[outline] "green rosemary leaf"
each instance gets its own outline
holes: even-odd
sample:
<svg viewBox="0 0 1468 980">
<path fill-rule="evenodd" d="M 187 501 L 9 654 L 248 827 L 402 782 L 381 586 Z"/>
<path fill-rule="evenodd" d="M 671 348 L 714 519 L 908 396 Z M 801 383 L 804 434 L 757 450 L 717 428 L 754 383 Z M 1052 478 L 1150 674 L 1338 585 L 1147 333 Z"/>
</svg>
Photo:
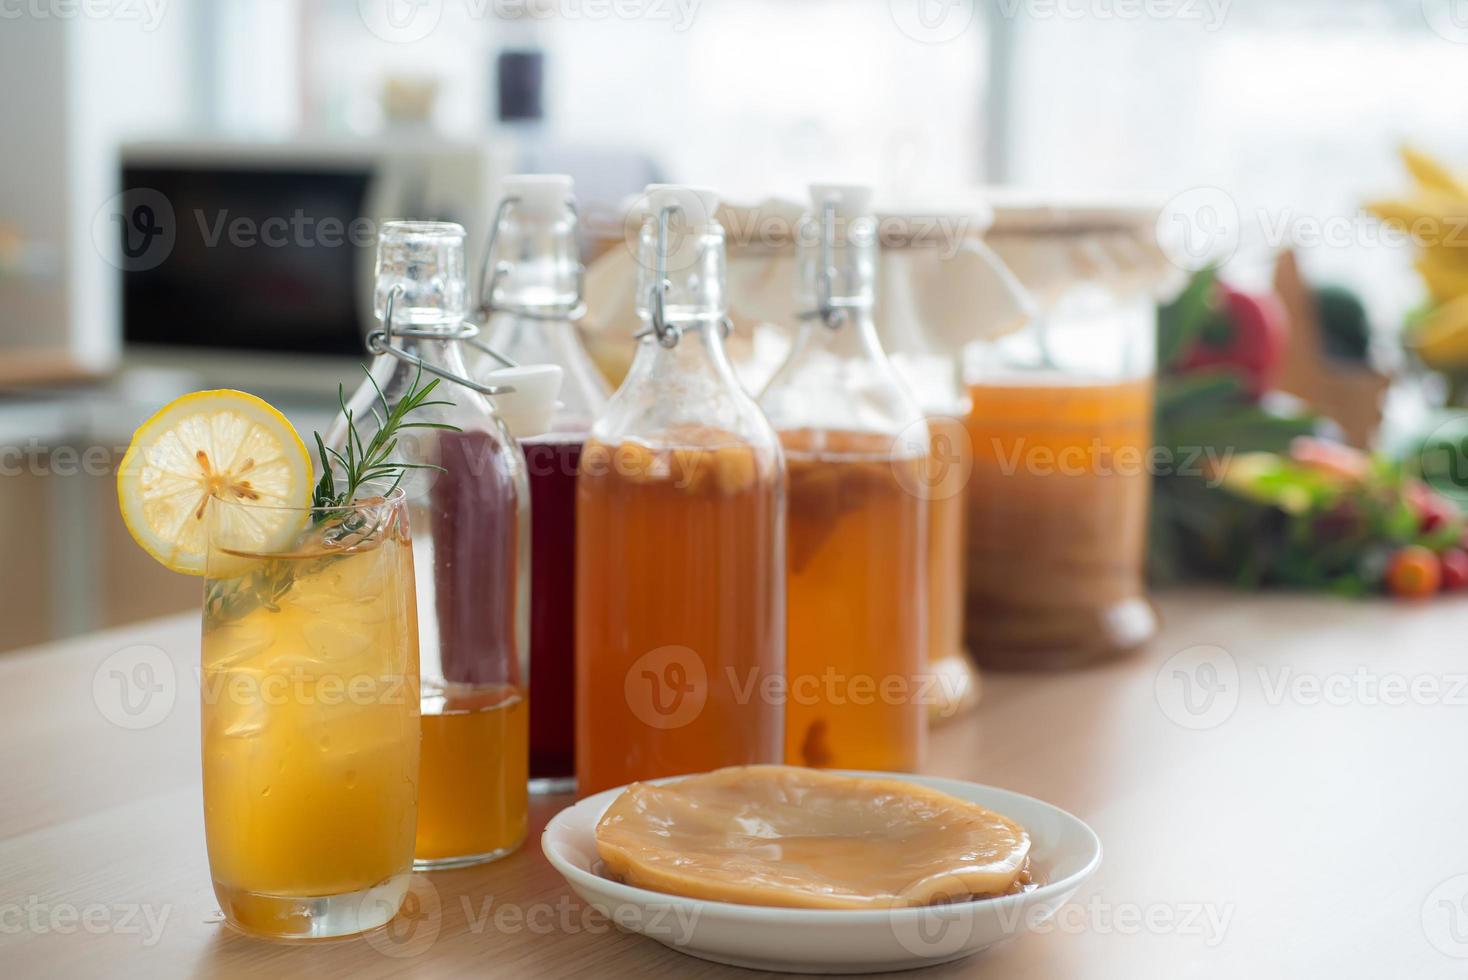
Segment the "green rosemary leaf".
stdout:
<svg viewBox="0 0 1468 980">
<path fill-rule="evenodd" d="M 369 408 L 377 428 L 366 441 L 358 430 L 354 413 L 348 406 L 343 385 L 338 386 L 338 399 L 346 425 L 346 435 L 342 449 L 327 448 L 319 432 L 315 436 L 323 471 L 313 498 L 313 505 L 319 508 L 316 519 L 319 524 L 334 515 L 330 508 L 346 508 L 355 498 L 365 484 L 385 484 L 396 490 L 409 469 L 442 469 L 434 464 L 403 462 L 392 458 L 399 444 L 398 432 L 407 428 L 424 428 L 459 431 L 457 426 L 437 421 L 408 421 L 411 413 L 427 407 L 453 407 L 453 401 L 428 397 L 439 387 L 439 378 L 423 384 L 421 367 L 408 390 L 395 405 L 391 405 L 377 380 L 365 366 L 364 372 L 377 397 Z"/>
</svg>

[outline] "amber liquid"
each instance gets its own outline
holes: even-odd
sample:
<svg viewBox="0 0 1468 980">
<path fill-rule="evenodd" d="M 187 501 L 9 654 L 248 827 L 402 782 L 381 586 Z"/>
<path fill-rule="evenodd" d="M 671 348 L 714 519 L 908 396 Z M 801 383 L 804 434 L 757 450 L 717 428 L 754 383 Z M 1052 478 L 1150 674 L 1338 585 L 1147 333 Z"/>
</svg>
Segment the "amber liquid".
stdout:
<svg viewBox="0 0 1468 980">
<path fill-rule="evenodd" d="M 908 771 L 921 767 L 926 741 L 925 673 L 928 655 L 926 525 L 928 502 L 921 493 L 926 456 L 893 457 L 890 435 L 794 431 L 782 434 L 789 474 L 788 619 L 788 680 L 785 754 L 787 763 L 820 767 Z"/>
<path fill-rule="evenodd" d="M 509 852 L 523 841 L 528 823 L 527 774 L 528 708 L 525 697 L 513 687 L 501 691 L 425 698 L 422 719 L 419 808 L 414 858 L 421 862 L 472 863 Z"/>
<path fill-rule="evenodd" d="M 974 704 L 978 695 L 978 678 L 964 648 L 964 549 L 967 503 L 964 491 L 973 460 L 969 436 L 962 420 L 945 416 L 930 416 L 927 420 L 931 443 L 925 484 L 928 494 L 928 636 L 929 662 L 934 674 L 933 697 L 927 707 L 930 719 L 943 720 Z"/>
<path fill-rule="evenodd" d="M 784 635 L 779 468 L 775 453 L 760 454 L 741 444 L 718 446 L 709 433 L 692 433 L 686 440 L 696 448 L 655 449 L 629 442 L 613 447 L 591 440 L 585 445 L 578 482 L 576 612 L 576 765 L 579 794 L 587 795 L 637 780 L 692 773 L 730 765 L 779 762 L 782 750 L 782 705 L 776 688 L 783 672 Z"/>
<path fill-rule="evenodd" d="M 1150 379 L 1107 384 L 974 385 L 971 390 L 970 432 L 975 461 L 969 491 L 966 639 L 979 664 L 1004 668 L 1063 667 L 1126 651 L 1148 640 L 1157 626 L 1142 583 L 1151 477 L 1146 464 L 1152 438 L 1153 387 Z"/>
</svg>

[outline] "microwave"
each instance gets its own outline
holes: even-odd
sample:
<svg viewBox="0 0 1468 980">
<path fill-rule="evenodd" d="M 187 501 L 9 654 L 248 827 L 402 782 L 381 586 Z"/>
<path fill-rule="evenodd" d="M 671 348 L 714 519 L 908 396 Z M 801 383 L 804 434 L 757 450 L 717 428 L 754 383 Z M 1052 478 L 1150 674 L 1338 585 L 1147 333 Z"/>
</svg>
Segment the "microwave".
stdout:
<svg viewBox="0 0 1468 980">
<path fill-rule="evenodd" d="M 514 159 L 506 148 L 487 143 L 445 141 L 416 134 L 379 141 L 293 141 L 274 143 L 212 141 L 128 143 L 121 148 L 119 181 L 123 206 L 116 230 L 121 239 L 119 310 L 125 364 L 226 365 L 234 372 L 250 363 L 271 372 L 333 359 L 365 360 L 364 338 L 375 322 L 372 303 L 376 235 L 383 222 L 397 219 L 452 220 L 467 228 L 470 284 L 475 286 L 500 181 Z"/>
</svg>

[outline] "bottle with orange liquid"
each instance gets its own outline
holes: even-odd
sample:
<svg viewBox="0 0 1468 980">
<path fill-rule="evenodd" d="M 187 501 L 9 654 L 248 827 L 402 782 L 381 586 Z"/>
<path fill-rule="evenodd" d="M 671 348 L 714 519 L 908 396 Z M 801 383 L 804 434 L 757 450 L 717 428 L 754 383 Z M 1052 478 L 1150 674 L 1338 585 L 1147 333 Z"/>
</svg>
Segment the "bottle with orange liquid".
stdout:
<svg viewBox="0 0 1468 980">
<path fill-rule="evenodd" d="M 741 390 L 725 354 L 724 240 L 713 193 L 694 188 L 653 185 L 639 241 L 638 311 L 646 325 L 630 372 L 596 421 L 581 456 L 577 495 L 576 633 L 576 769 L 579 794 L 588 795 L 629 782 L 735 765 L 779 762 L 783 752 L 783 707 L 780 688 L 785 666 L 784 468 L 777 437 L 752 400 Z"/>
<path fill-rule="evenodd" d="M 921 767 L 926 744 L 927 658 L 928 503 L 924 489 L 930 437 L 923 416 L 880 346 L 873 321 L 876 232 L 868 188 L 816 185 L 812 211 L 799 230 L 802 301 L 811 308 L 790 355 L 771 380 L 759 403 L 780 435 L 789 469 L 788 608 L 788 674 L 785 761 L 808 766 L 905 771 Z"/>
<path fill-rule="evenodd" d="M 553 364 L 563 371 L 559 399 L 538 433 L 516 432 L 526 456 L 531 498 L 530 660 L 536 688 L 530 714 L 530 787 L 532 792 L 570 792 L 574 787 L 574 601 L 577 468 L 592 421 L 607 400 L 606 384 L 581 343 L 576 324 L 583 310 L 577 215 L 571 177 L 561 175 L 516 175 L 505 178 L 483 276 L 482 299 L 488 348 L 472 348 L 465 357 L 478 378 L 511 364 Z"/>
<path fill-rule="evenodd" d="M 1033 322 L 1018 332 L 972 344 L 965 353 L 971 410 L 967 421 L 974 457 L 968 497 L 966 639 L 979 664 L 997 669 L 1067 668 L 1137 649 L 1154 635 L 1158 624 L 1143 581 L 1151 480 L 1155 309 L 1152 298 L 1125 285 L 1102 250 L 1078 246 L 1058 256 L 1075 275 Z"/>
<path fill-rule="evenodd" d="M 399 434 L 393 458 L 412 468 L 404 484 L 412 526 L 421 676 L 421 745 L 414 868 L 456 867 L 491 860 L 511 852 L 523 841 L 527 825 L 529 498 L 524 455 L 490 397 L 509 397 L 518 392 L 553 396 L 560 370 L 550 366 L 495 374 L 496 385 L 470 380 L 461 345 L 476 334 L 465 318 L 468 309 L 463 227 L 439 222 L 396 222 L 385 225 L 378 246 L 376 299 L 382 327 L 368 339 L 376 355 L 367 380 L 349 402 L 327 442 L 342 452 L 363 450 L 346 442 L 347 417 L 367 439 L 373 423 L 419 379 L 435 374 L 442 379 L 432 399 Z"/>
</svg>

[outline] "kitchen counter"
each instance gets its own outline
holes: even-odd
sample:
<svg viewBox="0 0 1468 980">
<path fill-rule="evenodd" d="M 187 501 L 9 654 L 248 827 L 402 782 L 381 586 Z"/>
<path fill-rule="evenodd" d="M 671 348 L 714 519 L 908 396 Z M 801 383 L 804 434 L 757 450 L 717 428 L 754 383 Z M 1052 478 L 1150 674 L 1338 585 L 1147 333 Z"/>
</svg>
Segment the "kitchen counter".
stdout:
<svg viewBox="0 0 1468 980">
<path fill-rule="evenodd" d="M 1468 937 L 1468 663 L 1468 600 L 1446 599 L 1419 605 L 1198 591 L 1163 596 L 1164 631 L 1143 655 L 1092 670 L 1060 675 L 987 675 L 980 709 L 935 730 L 928 772 L 1000 785 L 1049 800 L 1089 821 L 1104 842 L 1103 867 L 1053 922 L 974 958 L 912 976 L 1000 978 L 1461 976 L 1467 967 Z M 305 947 L 253 942 L 221 926 L 205 856 L 198 768 L 197 617 L 193 613 L 0 656 L 0 974 L 8 976 L 454 976 L 741 977 L 755 974 L 693 960 L 639 936 L 619 933 L 575 898 L 539 853 L 539 830 L 566 798 L 539 799 L 525 847 L 499 864 L 415 878 L 406 914 L 374 936 Z"/>
</svg>

